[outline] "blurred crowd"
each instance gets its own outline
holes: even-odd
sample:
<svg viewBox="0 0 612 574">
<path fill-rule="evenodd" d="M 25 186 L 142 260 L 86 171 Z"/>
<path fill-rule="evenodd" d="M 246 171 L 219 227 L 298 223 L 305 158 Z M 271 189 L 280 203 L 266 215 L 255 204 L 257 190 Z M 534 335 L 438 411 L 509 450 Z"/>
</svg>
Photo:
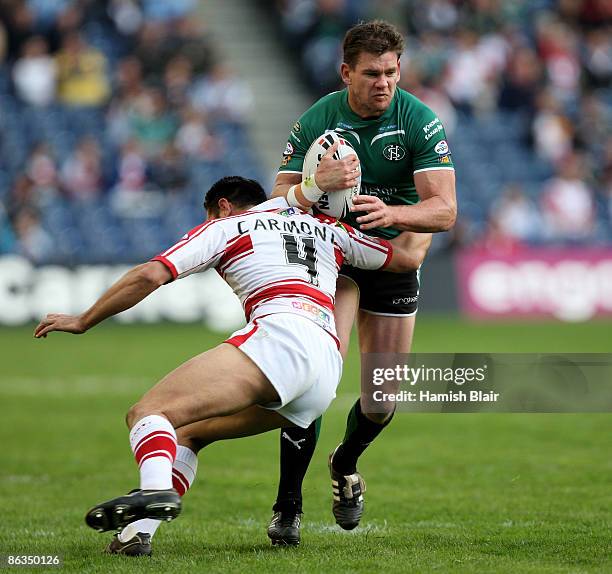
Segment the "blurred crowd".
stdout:
<svg viewBox="0 0 612 574">
<path fill-rule="evenodd" d="M 233 172 L 257 178 L 259 171 L 244 128 L 254 102 L 249 87 L 224 64 L 196 12 L 198 0 L 1 0 L 0 5 L 0 253 L 21 253 L 36 262 L 61 262 L 134 260 L 175 239 L 173 234 L 201 220 L 201 194 L 214 179 Z M 477 245 L 490 250 L 514 250 L 526 244 L 612 244 L 612 2 L 605 0 L 437 0 L 260 0 L 271 18 L 277 13 L 281 32 L 316 96 L 338 88 L 342 38 L 347 28 L 360 20 L 380 17 L 395 23 L 407 37 L 400 85 L 431 105 L 445 123 L 456 163 L 461 216 L 454 232 L 436 239 L 438 249 L 458 245 Z"/>
<path fill-rule="evenodd" d="M 515 249 L 526 243 L 567 244 L 612 243 L 612 2 L 608 0 L 428 0 L 276 0 L 263 3 L 278 9 L 283 36 L 303 67 L 310 88 L 318 95 L 340 88 L 338 70 L 341 59 L 341 43 L 345 30 L 359 21 L 382 17 L 398 26 L 407 39 L 400 86 L 418 96 L 437 112 L 446 126 L 457 166 L 460 217 L 451 245 L 476 244 L 495 250 Z"/>
<path fill-rule="evenodd" d="M 232 168 L 227 165 L 239 154 L 243 165 L 249 162 L 244 123 L 253 101 L 248 86 L 231 72 L 217 54 L 196 12 L 197 0 L 3 0 L 0 4 L 0 230 L 0 253 L 20 253 L 37 262 L 88 260 L 91 253 L 81 251 L 85 235 L 94 234 L 107 249 L 100 258 L 112 258 L 129 249 L 132 220 L 149 221 L 150 232 L 168 219 L 168 202 L 182 196 L 184 205 L 193 205 L 193 213 L 187 213 L 178 224 L 195 224 L 202 219 L 201 203 L 205 184 Z M 97 216 L 86 218 L 77 217 L 86 207 Z"/>
</svg>

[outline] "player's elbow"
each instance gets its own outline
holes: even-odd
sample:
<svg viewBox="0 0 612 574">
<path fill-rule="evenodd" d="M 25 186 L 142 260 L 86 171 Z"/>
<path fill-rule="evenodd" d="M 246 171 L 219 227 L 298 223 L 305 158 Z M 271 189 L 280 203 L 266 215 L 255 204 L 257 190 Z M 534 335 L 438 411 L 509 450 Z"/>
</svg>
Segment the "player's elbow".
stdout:
<svg viewBox="0 0 612 574">
<path fill-rule="evenodd" d="M 140 283 L 152 290 L 156 289 L 168 282 L 171 278 L 171 274 L 165 265 L 157 261 L 151 261 L 136 268 L 137 278 Z"/>
<path fill-rule="evenodd" d="M 454 227 L 456 221 L 457 215 L 457 206 L 456 201 L 452 200 L 447 200 L 441 214 L 441 220 L 440 231 L 448 231 Z"/>
<path fill-rule="evenodd" d="M 421 267 L 425 259 L 429 249 L 430 242 L 426 243 L 428 244 L 413 249 L 409 255 L 410 259 L 409 263 L 411 270 L 415 270 Z"/>
<path fill-rule="evenodd" d="M 392 260 L 386 270 L 401 273 L 407 273 L 418 269 L 424 260 L 427 250 L 425 249 L 412 249 L 409 251 L 405 249 L 395 249 Z"/>
</svg>

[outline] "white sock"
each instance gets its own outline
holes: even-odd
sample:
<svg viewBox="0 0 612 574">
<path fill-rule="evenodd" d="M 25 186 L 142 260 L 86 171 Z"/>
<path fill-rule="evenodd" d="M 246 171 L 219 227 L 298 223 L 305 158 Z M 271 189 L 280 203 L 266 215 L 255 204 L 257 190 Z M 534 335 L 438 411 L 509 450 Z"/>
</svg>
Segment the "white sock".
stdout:
<svg viewBox="0 0 612 574">
<path fill-rule="evenodd" d="M 122 531 L 117 535 L 120 542 L 124 543 L 130 540 L 138 533 L 147 533 L 153 536 L 162 521 L 153 519 L 145 518 L 131 523 L 124 527 Z"/>
<path fill-rule="evenodd" d="M 138 421 L 133 427 L 130 433 L 130 443 L 140 470 L 140 488 L 144 490 L 159 490 L 172 488 L 172 467 L 176 454 L 176 433 L 170 422 L 164 417 L 157 415 L 149 415 Z"/>
<path fill-rule="evenodd" d="M 187 447 L 178 445 L 172 471 L 173 475 L 173 486 L 182 497 L 193 483 L 197 472 L 198 462 L 197 455 Z M 118 537 L 121 542 L 126 542 L 132 538 L 138 533 L 148 533 L 152 538 L 163 521 L 152 519 L 141 519 L 127 525 L 121 532 Z"/>
<path fill-rule="evenodd" d="M 198 465 L 198 459 L 196 454 L 188 448 L 181 445 L 177 445 L 176 455 L 172 470 L 173 486 L 182 497 L 194 482 L 196 476 Z"/>
</svg>

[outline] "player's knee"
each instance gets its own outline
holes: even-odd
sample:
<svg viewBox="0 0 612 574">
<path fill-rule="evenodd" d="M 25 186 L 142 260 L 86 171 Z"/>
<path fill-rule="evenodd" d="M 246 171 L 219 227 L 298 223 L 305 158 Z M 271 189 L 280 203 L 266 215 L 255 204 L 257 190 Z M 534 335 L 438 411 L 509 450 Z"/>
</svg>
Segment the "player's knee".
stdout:
<svg viewBox="0 0 612 574">
<path fill-rule="evenodd" d="M 148 416 L 155 415 L 163 417 L 169 420 L 172 425 L 176 427 L 175 422 L 169 413 L 161 409 L 155 407 L 154 403 L 148 403 L 142 400 L 130 407 L 126 415 L 126 421 L 127 425 L 130 429 L 140 420 Z"/>
<path fill-rule="evenodd" d="M 130 407 L 126 415 L 126 423 L 129 428 L 132 428 L 135 423 L 149 413 L 145 413 L 141 403 L 139 402 Z"/>
<path fill-rule="evenodd" d="M 392 402 L 382 402 L 376 405 L 376 410 L 374 411 L 366 407 L 364 408 L 363 400 L 362 398 L 361 406 L 362 412 L 365 417 L 376 424 L 386 424 L 394 414 L 396 405 Z"/>
<path fill-rule="evenodd" d="M 364 413 L 364 416 L 373 422 L 377 424 L 383 424 L 388 421 L 391 416 L 393 411 L 389 412 L 381 413 L 378 412 L 374 413 L 370 412 Z"/>
</svg>

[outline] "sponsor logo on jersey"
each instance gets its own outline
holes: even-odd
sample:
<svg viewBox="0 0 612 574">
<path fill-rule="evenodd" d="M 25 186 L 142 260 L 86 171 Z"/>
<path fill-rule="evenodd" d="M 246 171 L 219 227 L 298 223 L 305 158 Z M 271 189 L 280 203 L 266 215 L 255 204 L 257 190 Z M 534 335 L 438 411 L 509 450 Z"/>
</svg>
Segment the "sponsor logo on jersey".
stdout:
<svg viewBox="0 0 612 574">
<path fill-rule="evenodd" d="M 441 124 L 439 124 L 430 132 L 425 135 L 425 141 L 428 141 L 437 134 L 443 131 L 443 128 Z"/>
<path fill-rule="evenodd" d="M 308 302 L 292 301 L 292 306 L 295 310 L 304 312 L 308 316 L 314 321 L 329 330 L 331 323 L 331 314 L 319 307 Z"/>
<path fill-rule="evenodd" d="M 451 154 L 446 154 L 448 155 L 441 156 L 438 158 L 438 162 L 444 164 L 452 163 L 451 162 Z"/>
<path fill-rule="evenodd" d="M 422 128 L 425 134 L 428 134 L 433 127 L 440 123 L 440 121 L 438 117 L 435 118 L 435 119 L 430 122 Z"/>
<path fill-rule="evenodd" d="M 293 126 L 292 129 L 293 132 L 299 133 L 301 130 L 301 125 L 299 121 L 296 121 Z"/>
<path fill-rule="evenodd" d="M 374 185 L 362 184 L 360 192 L 363 195 L 369 195 L 378 197 L 382 200 L 385 201 L 391 198 L 391 196 L 395 195 L 399 192 L 397 187 L 388 187 L 378 186 Z"/>
<path fill-rule="evenodd" d="M 405 157 L 406 153 L 404 148 L 397 143 L 393 143 L 386 146 L 383 150 L 383 155 L 387 160 L 392 161 L 400 161 Z"/>
<path fill-rule="evenodd" d="M 281 165 L 283 167 L 287 166 L 292 157 L 291 155 L 284 155 L 282 160 Z"/>
<path fill-rule="evenodd" d="M 418 295 L 410 297 L 402 297 L 393 299 L 392 302 L 393 305 L 406 305 L 412 303 L 414 303 L 418 301 Z"/>
<path fill-rule="evenodd" d="M 289 142 L 287 142 L 286 147 L 283 153 L 283 155 L 288 156 L 286 155 L 291 155 L 294 153 L 294 149 L 293 145 Z"/>
<path fill-rule="evenodd" d="M 283 216 L 288 217 L 300 214 L 300 210 L 294 207 L 290 207 L 288 208 L 278 212 L 279 215 Z"/>
<path fill-rule="evenodd" d="M 448 144 L 447 144 L 446 140 L 442 140 L 435 146 L 434 150 L 437 154 L 442 155 L 444 155 L 448 154 L 449 150 Z"/>
</svg>

